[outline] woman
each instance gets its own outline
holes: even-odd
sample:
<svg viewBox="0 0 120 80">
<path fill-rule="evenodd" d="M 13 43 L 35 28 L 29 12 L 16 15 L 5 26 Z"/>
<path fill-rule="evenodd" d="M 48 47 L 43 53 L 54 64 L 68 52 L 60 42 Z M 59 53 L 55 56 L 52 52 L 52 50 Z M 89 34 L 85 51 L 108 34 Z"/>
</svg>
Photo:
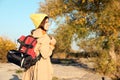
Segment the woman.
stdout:
<svg viewBox="0 0 120 80">
<path fill-rule="evenodd" d="M 48 16 L 45 14 L 33 14 L 32 13 L 31 18 L 34 24 L 36 29 L 33 33 L 33 36 L 37 38 L 38 38 L 37 41 L 37 43 L 34 49 L 35 52 L 37 56 L 40 54 L 42 55 L 42 58 L 34 65 L 36 66 L 33 66 L 25 72 L 23 76 L 23 80 L 52 80 L 52 77 L 53 71 L 50 59 L 50 57 L 52 54 L 53 49 L 55 48 L 54 45 L 56 44 L 56 40 L 53 37 L 51 38 L 48 36 L 47 31 L 49 27 L 49 21 L 48 23 L 49 19 Z"/>
</svg>

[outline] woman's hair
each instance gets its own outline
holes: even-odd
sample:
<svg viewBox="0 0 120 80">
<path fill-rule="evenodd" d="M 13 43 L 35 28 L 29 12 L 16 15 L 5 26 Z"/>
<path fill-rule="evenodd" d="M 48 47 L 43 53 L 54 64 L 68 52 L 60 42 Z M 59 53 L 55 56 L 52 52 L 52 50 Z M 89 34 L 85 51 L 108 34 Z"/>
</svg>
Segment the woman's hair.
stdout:
<svg viewBox="0 0 120 80">
<path fill-rule="evenodd" d="M 33 32 L 37 29 L 33 29 L 32 31 L 31 29 L 31 35 L 33 35 Z"/>
<path fill-rule="evenodd" d="M 50 17 L 46 16 L 41 23 L 38 28 L 40 28 L 45 31 L 46 31 L 44 28 L 45 23 L 46 19 L 50 19 L 48 18 Z"/>
</svg>

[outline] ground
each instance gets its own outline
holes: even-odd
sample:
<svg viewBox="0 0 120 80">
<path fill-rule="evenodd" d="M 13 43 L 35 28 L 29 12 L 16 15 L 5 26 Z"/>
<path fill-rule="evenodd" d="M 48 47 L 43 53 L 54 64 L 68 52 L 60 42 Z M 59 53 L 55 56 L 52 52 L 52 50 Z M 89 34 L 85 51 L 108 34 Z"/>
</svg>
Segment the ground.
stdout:
<svg viewBox="0 0 120 80">
<path fill-rule="evenodd" d="M 69 64 L 71 65 L 67 64 L 68 65 L 64 64 L 55 64 L 54 62 L 53 66 L 54 72 L 54 77 L 55 79 L 53 80 L 111 80 L 111 79 L 105 76 L 103 76 L 99 74 L 95 73 L 91 71 L 87 68 L 82 66 L 83 65 L 77 64 L 71 64 L 73 65 Z M 22 70 L 20 67 L 15 65 L 11 63 L 0 63 L 0 80 L 21 80 L 22 74 L 21 70 Z"/>
</svg>

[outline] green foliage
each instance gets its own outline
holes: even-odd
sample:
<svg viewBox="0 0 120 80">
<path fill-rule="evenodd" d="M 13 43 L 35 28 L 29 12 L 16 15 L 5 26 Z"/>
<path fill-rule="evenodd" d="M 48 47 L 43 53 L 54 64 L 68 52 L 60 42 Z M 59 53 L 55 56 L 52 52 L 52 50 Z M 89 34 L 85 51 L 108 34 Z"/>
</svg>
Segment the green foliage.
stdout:
<svg viewBox="0 0 120 80">
<path fill-rule="evenodd" d="M 114 61 L 111 60 L 109 54 L 108 56 L 108 52 L 104 50 L 102 50 L 101 53 L 102 54 L 98 57 L 96 59 L 95 64 L 96 62 L 95 66 L 95 70 L 100 73 L 104 75 L 105 75 L 108 74 L 106 75 L 110 74 L 114 74 L 116 70 L 116 63 L 115 65 Z"/>
<path fill-rule="evenodd" d="M 7 61 L 6 57 L 7 53 L 10 49 L 16 49 L 16 44 L 10 40 L 2 37 L 0 37 L 0 62 L 6 62 Z"/>
<path fill-rule="evenodd" d="M 54 17 L 54 18 L 60 15 L 67 14 L 65 13 L 70 13 L 71 11 L 76 10 L 80 12 L 82 11 L 87 12 L 89 11 L 98 12 L 104 9 L 102 8 L 110 2 L 112 1 L 110 0 L 46 0 L 46 2 L 45 3 L 41 3 L 40 6 L 41 6 L 39 10 L 39 12 L 43 12 L 47 13 L 50 17 Z"/>
<path fill-rule="evenodd" d="M 106 38 L 104 39 L 111 39 L 110 41 L 116 40 L 117 36 L 118 36 L 119 28 L 118 29 L 120 19 L 119 14 L 120 13 L 118 7 L 118 0 L 74 0 L 46 0 L 46 2 L 40 4 L 41 8 L 40 6 L 39 12 L 43 12 L 48 14 L 48 15 L 56 20 L 56 18 L 61 17 L 65 17 L 65 24 L 66 24 L 72 27 L 72 30 L 70 27 L 67 31 L 69 32 L 65 32 L 66 30 L 57 29 L 57 33 L 55 34 L 67 33 L 63 35 L 65 39 L 67 34 L 68 35 L 72 32 L 75 32 L 73 33 L 72 34 L 72 38 L 70 37 L 66 37 L 68 38 L 72 41 L 72 40 L 75 34 L 76 36 L 76 40 L 79 40 L 81 38 L 89 38 L 87 37 L 91 35 L 91 33 L 95 33 L 96 37 L 101 37 L 105 36 Z M 65 25 L 61 25 L 63 26 L 58 26 L 61 27 L 65 27 Z M 65 46 L 67 42 L 65 42 L 66 40 L 64 41 L 65 45 L 64 43 Z M 113 3 L 116 5 L 109 5 Z M 69 44 L 71 44 L 70 41 L 69 42 L 68 40 Z M 57 44 L 60 45 L 61 43 Z M 115 12 L 116 10 L 117 12 L 117 13 Z M 58 37 L 61 35 L 57 36 Z M 61 39 L 63 38 L 58 38 Z M 68 49 L 69 51 L 69 46 Z M 63 48 L 62 46 L 61 48 Z M 119 17 L 116 17 L 117 16 Z M 109 44 L 109 41 L 108 42 Z"/>
<path fill-rule="evenodd" d="M 71 46 L 70 47 L 71 43 L 72 37 L 74 33 L 74 30 L 71 26 L 67 25 L 65 26 L 60 27 L 56 30 L 56 34 L 55 37 L 57 42 L 56 46 L 56 50 L 54 51 L 59 52 L 70 52 Z M 69 30 L 70 29 L 72 30 Z M 68 33 L 69 33 L 69 34 L 68 35 Z M 63 37 L 63 35 L 64 35 L 64 36 Z"/>
</svg>

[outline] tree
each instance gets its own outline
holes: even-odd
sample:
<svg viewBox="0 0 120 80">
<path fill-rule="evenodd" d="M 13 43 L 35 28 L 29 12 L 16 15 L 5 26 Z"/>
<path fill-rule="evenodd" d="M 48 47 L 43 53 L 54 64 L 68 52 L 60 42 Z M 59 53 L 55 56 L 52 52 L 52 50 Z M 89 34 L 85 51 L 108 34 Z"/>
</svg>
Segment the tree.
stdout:
<svg viewBox="0 0 120 80">
<path fill-rule="evenodd" d="M 40 6 L 39 12 L 44 12 L 46 13 L 56 21 L 57 18 L 59 17 L 63 18 L 64 16 L 65 20 L 64 23 L 66 25 L 59 26 L 59 27 L 56 31 L 56 35 L 59 42 L 59 40 L 62 41 L 58 43 L 59 46 L 63 46 L 58 48 L 62 50 L 61 51 L 65 49 L 65 50 L 69 50 L 70 49 L 70 45 L 73 39 L 77 41 L 80 47 L 85 44 L 81 42 L 84 41 L 89 41 L 91 44 L 89 46 L 87 45 L 83 47 L 83 49 L 87 48 L 86 50 L 92 46 L 94 50 L 96 50 L 99 54 L 103 54 L 102 50 L 103 51 L 108 54 L 115 64 L 116 64 L 117 58 L 116 54 L 118 53 L 119 55 L 119 52 L 116 53 L 116 51 L 114 51 L 119 49 L 115 46 L 120 46 L 120 7 L 120 1 L 118 0 L 46 0 L 46 2 L 40 4 L 41 8 Z M 64 41 L 64 38 L 67 38 L 67 40 L 65 39 Z M 63 40 L 63 41 L 61 40 L 62 38 Z M 69 38 L 68 36 L 69 34 Z M 66 32 L 67 31 L 69 32 Z M 64 44 L 61 44 L 62 43 Z"/>
<path fill-rule="evenodd" d="M 113 60 L 114 59 L 116 61 L 114 53 L 114 40 L 118 39 L 120 17 L 119 14 L 120 13 L 119 8 L 119 0 L 46 0 L 46 3 L 39 5 L 42 7 L 39 10 L 39 12 L 44 12 L 48 14 L 51 17 L 55 19 L 56 18 L 59 16 L 60 17 L 65 17 L 66 19 L 65 21 L 68 26 L 68 24 L 74 28 L 72 30 L 69 26 L 68 31 L 70 30 L 73 33 L 69 36 L 76 34 L 78 41 L 81 37 L 85 37 L 85 35 L 87 39 L 90 34 L 91 36 L 91 33 L 96 33 L 93 35 L 96 35 L 98 37 L 104 37 L 103 42 L 107 39 L 108 42 L 107 45 L 111 44 L 110 52 L 109 52 Z M 59 28 L 58 27 L 57 32 L 60 32 L 61 29 Z M 72 40 L 72 38 L 70 37 L 68 38 Z M 114 5 L 109 5 L 112 4 L 113 4 L 114 2 Z M 69 35 L 69 32 L 66 33 Z M 63 34 L 65 32 L 64 30 Z M 62 35 L 65 36 L 67 35 Z M 66 45 L 65 41 L 64 42 Z M 64 28 L 65 30 L 65 27 Z"/>
</svg>

